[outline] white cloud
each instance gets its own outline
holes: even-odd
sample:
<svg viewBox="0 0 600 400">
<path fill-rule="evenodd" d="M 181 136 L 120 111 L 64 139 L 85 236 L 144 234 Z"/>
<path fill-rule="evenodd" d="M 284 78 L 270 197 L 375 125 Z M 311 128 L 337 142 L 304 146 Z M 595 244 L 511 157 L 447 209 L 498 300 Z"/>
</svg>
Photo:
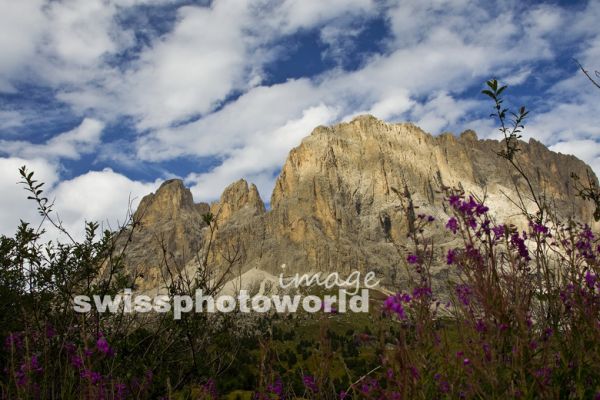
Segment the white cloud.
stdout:
<svg viewBox="0 0 600 400">
<path fill-rule="evenodd" d="M 526 24 L 529 28 L 530 33 L 536 36 L 540 36 L 553 33 L 560 28 L 563 22 L 563 18 L 560 10 L 549 5 L 538 5 L 527 12 Z"/>
<path fill-rule="evenodd" d="M 145 52 L 124 78 L 127 93 L 124 93 L 124 103 L 130 105 L 130 112 L 139 118 L 141 129 L 162 127 L 195 114 L 203 114 L 210 111 L 234 89 L 246 87 L 252 70 L 247 63 L 249 44 L 244 31 L 249 15 L 247 1 L 225 0 L 214 2 L 210 8 L 200 7 L 183 7 L 178 12 L 178 21 L 173 31 L 161 39 Z"/>
<path fill-rule="evenodd" d="M 174 29 L 144 48 L 138 59 L 127 65 L 123 74 L 109 68 L 93 71 L 96 77 L 90 82 L 63 90 L 57 95 L 61 100 L 69 102 L 80 112 L 91 110 L 102 113 L 117 114 L 122 113 L 135 117 L 139 130 L 167 128 L 174 124 L 206 115 L 216 108 L 233 92 L 245 92 L 260 84 L 264 78 L 262 70 L 264 65 L 276 59 L 286 49 L 275 44 L 278 40 L 299 30 L 320 27 L 332 20 L 358 15 L 365 18 L 376 10 L 373 0 L 335 0 L 330 2 L 285 0 L 267 0 L 258 2 L 231 0 L 214 1 L 209 7 L 186 6 L 179 9 Z M 109 53 L 108 41 L 103 41 L 105 46 L 95 46 Z M 324 25 L 323 30 L 332 28 Z M 120 35 L 126 37 L 126 32 Z"/>
<path fill-rule="evenodd" d="M 401 90 L 397 93 L 393 93 L 376 102 L 370 109 L 367 113 L 383 120 L 389 121 L 395 119 L 411 109 L 417 103 L 413 100 L 411 100 L 407 92 Z"/>
<path fill-rule="evenodd" d="M 600 155 L 600 145 L 597 141 L 590 139 L 584 139 L 580 140 L 574 140 L 566 142 L 558 142 L 550 147 L 551 150 L 565 154 L 572 154 L 590 164 L 594 162 Z"/>
<path fill-rule="evenodd" d="M 235 101 L 228 104 L 222 109 L 199 120 L 176 128 L 156 130 L 140 138 L 138 144 L 138 156 L 142 159 L 152 161 L 168 160 L 181 156 L 225 156 L 232 150 L 251 143 L 259 132 L 272 131 L 301 116 L 304 110 L 320 103 L 318 88 L 307 79 L 301 79 L 267 87 L 255 87 Z"/>
<path fill-rule="evenodd" d="M 273 189 L 275 180 L 275 174 L 282 165 L 290 149 L 300 144 L 301 139 L 305 137 L 311 130 L 320 125 L 330 124 L 338 115 L 336 110 L 321 104 L 321 105 L 304 110 L 300 118 L 288 121 L 280 127 L 272 131 L 268 130 L 253 132 L 253 136 L 245 146 L 233 150 L 221 164 L 209 172 L 198 174 L 190 174 L 186 179 L 186 183 L 193 185 L 191 189 L 196 199 L 201 200 L 212 200 L 219 197 L 225 187 L 230 183 L 242 177 L 257 184 L 263 200 L 267 201 Z"/>
<path fill-rule="evenodd" d="M 19 127 L 23 125 L 25 120 L 24 116 L 19 112 L 12 110 L 0 110 L 0 130 L 9 130 L 13 128 Z"/>
<path fill-rule="evenodd" d="M 44 22 L 44 18 L 41 9 L 43 1 L 39 0 L 22 1 L 4 0 L 0 0 L 0 8 L 2 11 L 0 14 L 0 48 L 2 52 L 2 57 L 0 57 L 0 93 L 5 92 L 15 92 L 16 90 L 11 79 L 15 74 L 20 73 L 21 66 L 32 57 L 40 40 Z"/>
<path fill-rule="evenodd" d="M 446 92 L 440 92 L 434 96 L 424 104 L 419 104 L 414 107 L 412 114 L 415 118 L 417 125 L 423 129 L 433 134 L 437 134 L 442 133 L 443 129 L 449 126 L 455 126 L 459 119 L 465 116 L 468 111 L 474 108 L 478 103 L 472 100 L 456 100 Z"/>
<path fill-rule="evenodd" d="M 510 86 L 514 86 L 523 84 L 530 77 L 532 73 L 532 68 L 525 67 L 517 71 L 513 72 L 508 76 L 501 80 L 502 83 Z"/>
<path fill-rule="evenodd" d="M 42 51 L 64 62 L 68 62 L 80 66 L 95 65 L 100 57 L 108 53 L 112 53 L 127 46 L 123 45 L 132 39 L 125 32 L 117 29 L 114 19 L 116 5 L 99 0 L 92 0 L 80 1 L 66 0 L 68 1 L 52 2 L 47 5 L 45 12 L 50 26 L 47 33 Z"/>
<path fill-rule="evenodd" d="M 160 184 L 158 180 L 154 182 L 141 182 L 132 180 L 107 168 L 101 171 L 91 171 L 70 180 L 62 181 L 51 191 L 56 200 L 55 208 L 68 231 L 76 238 L 84 237 L 84 221 L 98 221 L 105 230 L 109 228 L 116 229 L 120 224 L 125 223 L 129 205 L 134 212 L 142 197 L 156 190 Z"/>
<path fill-rule="evenodd" d="M 228 183 L 241 177 L 260 180 L 270 191 L 276 166 L 275 160 L 284 160 L 290 146 L 269 147 L 269 142 L 291 121 L 302 120 L 302 114 L 320 107 L 334 111 L 338 119 L 347 119 L 365 110 L 385 119 L 411 118 L 426 130 L 437 133 L 451 128 L 462 131 L 469 112 L 488 105 L 481 100 L 463 100 L 457 98 L 466 85 L 484 81 L 492 71 L 503 70 L 515 83 L 526 80 L 530 72 L 516 61 L 532 61 L 551 56 L 545 37 L 549 26 L 556 26 L 561 20 L 552 20 L 554 14 L 541 9 L 533 22 L 521 25 L 509 23 L 513 17 L 510 13 L 499 15 L 488 12 L 471 1 L 452 2 L 453 9 L 449 18 L 432 19 L 428 8 L 418 1 L 390 10 L 391 19 L 397 22 L 398 14 L 408 9 L 412 18 L 420 24 L 417 37 L 406 36 L 399 22 L 396 31 L 397 37 L 388 54 L 372 56 L 360 70 L 352 72 L 337 69 L 313 78 L 290 81 L 279 85 L 255 87 L 220 110 L 189 124 L 152 131 L 138 140 L 138 154 L 141 159 L 152 161 L 172 159 L 182 156 L 218 157 L 220 161 L 211 171 L 189 174 L 187 181 L 194 185 L 196 197 L 213 200 Z M 492 121 L 471 121 L 470 126 L 486 130 L 481 136 L 495 135 Z M 445 10 L 449 3 L 441 1 L 434 4 L 440 11 Z M 261 189 L 263 196 L 268 197 L 270 193 Z M 420 21 L 419 13 L 428 16 Z M 312 127 L 307 127 L 304 135 L 308 134 Z M 257 143 L 269 152 L 257 148 Z"/>
<path fill-rule="evenodd" d="M 62 221 L 63 225 L 75 239 L 82 239 L 85 233 L 84 221 L 97 221 L 106 229 L 110 227 L 116 228 L 125 220 L 130 204 L 134 211 L 143 196 L 156 190 L 161 182 L 141 182 L 132 180 L 109 169 L 101 171 L 91 171 L 70 180 L 59 181 L 58 165 L 42 159 L 27 159 L 12 157 L 10 158 L 0 158 L 0 170 L 5 171 L 0 177 L 0 234 L 13 235 L 20 220 L 31 223 L 32 227 L 37 228 L 42 220 L 37 212 L 35 201 L 26 199 L 29 193 L 25 191 L 23 185 L 18 184 L 21 180 L 18 170 L 22 165 L 34 172 L 34 178 L 40 182 L 44 182 L 44 195 L 53 204 L 53 218 Z M 47 239 L 54 238 L 67 239 L 47 222 L 43 226 L 47 232 Z"/>
<path fill-rule="evenodd" d="M 373 13 L 376 9 L 376 3 L 372 0 L 331 0 L 327 1 L 315 0 L 285 0 L 277 7 L 272 10 L 270 15 L 271 23 L 277 25 L 277 30 L 285 34 L 289 34 L 301 29 L 307 29 L 312 27 L 319 26 L 336 18 L 352 16 L 362 16 Z"/>
<path fill-rule="evenodd" d="M 34 54 L 42 34 L 44 23 L 44 18 L 41 8 L 43 1 L 39 0 L 24 1 L 0 0 L 0 27 L 2 27 L 2 33 L 0 36 L 0 71 L 0 92 L 15 92 L 16 90 L 13 85 L 12 78 L 15 74 L 21 72 L 21 67 L 29 62 Z"/>
<path fill-rule="evenodd" d="M 26 165 L 29 171 L 34 171 L 34 178 L 41 182 L 45 182 L 45 188 L 52 187 L 58 180 L 58 175 L 57 166 L 42 159 L 32 159 L 28 160 L 20 158 L 13 157 L 9 158 L 0 158 L 0 170 L 3 172 L 0 175 L 0 207 L 0 234 L 13 235 L 21 219 L 32 224 L 36 228 L 41 220 L 36 210 L 36 206 L 34 202 L 27 199 L 28 193 L 24 190 L 24 186 L 17 183 L 22 180 L 18 172 L 19 168 Z"/>
<path fill-rule="evenodd" d="M 0 152 L 6 155 L 17 156 L 27 158 L 43 158 L 52 160 L 61 158 L 72 159 L 79 159 L 81 155 L 92 152 L 101 142 L 101 135 L 104 128 L 104 124 L 97 120 L 87 118 L 82 121 L 80 125 L 70 131 L 59 134 L 53 137 L 43 144 L 35 144 L 25 141 L 20 141 L 0 140 Z"/>
<path fill-rule="evenodd" d="M 590 165 L 595 172 L 597 176 L 600 176 L 600 144 L 598 141 L 591 139 L 583 139 L 579 140 L 572 140 L 563 142 L 559 142 L 551 146 L 550 150 L 566 154 L 574 155 L 585 162 Z"/>
<path fill-rule="evenodd" d="M 14 84 L 29 81 L 33 78 L 49 85 L 76 84 L 97 78 L 100 68 L 101 57 L 108 53 L 113 53 L 123 49 L 127 33 L 115 28 L 114 16 L 117 10 L 114 4 L 100 0 L 80 0 L 46 1 L 40 0 L 22 1 L 0 0 L 2 11 L 0 18 L 0 45 L 3 55 L 0 65 L 0 91 L 16 91 Z"/>
<path fill-rule="evenodd" d="M 135 0 L 77 0 L 16 2 L 0 0 L 4 11 L 0 18 L 0 48 L 6 56 L 0 62 L 0 91 L 11 91 L 23 76 L 34 76 L 57 92 L 57 97 L 86 118 L 80 127 L 36 145 L 23 141 L 1 141 L 2 153 L 15 157 L 52 160 L 46 167 L 58 171 L 57 159 L 74 159 L 97 150 L 102 138 L 102 122 L 128 115 L 136 121 L 139 137 L 115 142 L 99 156 L 132 162 L 162 162 L 184 157 L 214 157 L 218 165 L 207 171 L 193 171 L 187 178 L 198 199 L 215 199 L 225 185 L 243 176 L 259 185 L 263 199 L 269 197 L 274 175 L 291 149 L 318 124 L 329 123 L 366 111 L 386 120 L 410 118 L 431 132 L 477 128 L 481 136 L 496 136 L 493 120 L 475 119 L 467 124 L 471 112 L 488 106 L 481 100 L 464 100 L 465 90 L 495 75 L 514 86 L 536 77 L 535 64 L 541 60 L 552 60 L 566 43 L 581 43 L 580 59 L 592 70 L 600 55 L 600 37 L 595 30 L 600 10 L 599 2 L 589 2 L 585 10 L 575 12 L 549 5 L 528 6 L 512 0 L 494 3 L 471 0 L 415 0 L 380 2 L 369 0 L 260 0 L 221 0 L 208 7 L 188 6 L 179 8 L 172 30 L 142 45 L 138 56 L 116 68 L 107 60 L 136 44 L 131 29 L 116 23 L 121 10 L 142 2 Z M 544 111 L 531 116 L 526 134 L 585 158 L 598 169 L 598 154 L 583 153 L 584 146 L 593 147 L 600 123 L 596 110 L 597 94 L 578 72 L 545 91 Z M 317 76 L 296 79 L 269 86 L 263 84 L 267 64 L 287 54 L 280 41 L 299 31 L 318 30 L 326 50 L 324 56 L 342 60 L 362 29 L 361 22 L 383 12 L 393 35 L 384 42 L 385 52 L 363 59 L 357 70 L 347 71 L 340 66 Z M 148 191 L 153 184 L 133 181 L 110 170 L 88 173 L 55 186 L 70 225 L 86 216 L 92 219 L 122 211 L 123 193 Z M 4 128 L 26 123 L 17 113 L 1 114 Z M 223 105 L 232 93 L 240 97 Z"/>
</svg>

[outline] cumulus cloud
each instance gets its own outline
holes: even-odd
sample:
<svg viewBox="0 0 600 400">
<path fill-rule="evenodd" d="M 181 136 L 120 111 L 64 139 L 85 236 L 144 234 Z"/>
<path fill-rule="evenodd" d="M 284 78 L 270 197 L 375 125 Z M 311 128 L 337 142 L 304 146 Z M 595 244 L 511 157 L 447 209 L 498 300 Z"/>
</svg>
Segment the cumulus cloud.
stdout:
<svg viewBox="0 0 600 400">
<path fill-rule="evenodd" d="M 447 92 L 440 92 L 423 104 L 417 104 L 411 112 L 414 117 L 418 126 L 427 131 L 433 134 L 438 134 L 442 132 L 444 128 L 456 125 L 460 118 L 464 117 L 469 111 L 479 105 L 478 101 L 468 100 L 458 100 L 449 95 Z"/>
<path fill-rule="evenodd" d="M 4 131 L 24 125 L 25 118 L 20 112 L 12 110 L 0 110 L 0 130 Z"/>
<path fill-rule="evenodd" d="M 483 81 L 495 76 L 512 85 L 539 84 L 536 103 L 525 132 L 562 152 L 572 152 L 599 168 L 596 140 L 600 123 L 596 111 L 597 95 L 577 70 L 555 73 L 552 86 L 536 69 L 541 62 L 554 63 L 561 51 L 576 44 L 575 55 L 592 70 L 600 55 L 600 35 L 596 29 L 600 6 L 591 0 L 582 10 L 547 4 L 530 5 L 514 0 L 483 2 L 472 0 L 415 0 L 380 2 L 369 0 L 241 0 L 223 0 L 204 5 L 169 5 L 174 17 L 171 28 L 140 43 L 135 26 L 124 26 L 118 16 L 142 4 L 161 10 L 166 0 L 78 0 L 13 2 L 0 0 L 4 11 L 0 18 L 0 47 L 6 55 L 0 62 L 0 92 L 15 91 L 25 77 L 35 77 L 84 120 L 78 128 L 44 141 L 2 140 L 0 152 L 11 159 L 36 160 L 55 172 L 55 188 L 70 222 L 82 218 L 86 212 L 97 218 L 117 205 L 108 198 L 81 197 L 76 190 L 94 194 L 93 180 L 116 202 L 124 201 L 116 191 L 140 193 L 151 188 L 154 183 L 136 182 L 110 170 L 89 173 L 59 183 L 60 159 L 77 159 L 83 154 L 95 154 L 100 160 L 118 160 L 123 165 L 156 165 L 185 159 L 212 159 L 211 168 L 192 171 L 185 177 L 198 201 L 215 199 L 226 185 L 242 176 L 257 183 L 264 199 L 269 197 L 277 171 L 288 153 L 314 126 L 348 119 L 365 111 L 387 120 L 411 120 L 435 134 L 447 130 L 477 129 L 481 137 L 498 137 L 492 120 L 486 118 L 490 104 L 477 97 Z M 325 49 L 321 56 L 338 61 L 336 67 L 316 75 L 269 83 L 268 66 L 287 56 L 286 40 L 297 34 L 314 31 Z M 352 70 L 345 70 L 344 52 L 352 51 L 366 21 L 376 17 L 385 21 L 389 33 L 381 44 L 382 53 L 365 55 Z M 101 149 L 103 125 L 126 117 L 133 121 L 131 132 Z M 0 114 L 0 130 L 28 124 L 24 114 L 12 109 Z M 69 200 L 87 204 L 70 209 Z"/>
<path fill-rule="evenodd" d="M 3 173 L 0 177 L 0 234 L 13 235 L 20 220 L 31 223 L 32 227 L 37 228 L 42 221 L 37 212 L 36 205 L 33 201 L 27 199 L 28 194 L 19 183 L 21 179 L 18 170 L 22 165 L 34 172 L 34 178 L 45 183 L 44 194 L 53 204 L 54 218 L 61 221 L 64 226 L 75 239 L 81 239 L 85 236 L 84 221 L 98 221 L 104 229 L 116 228 L 125 221 L 130 206 L 134 211 L 143 196 L 156 190 L 161 181 L 147 182 L 135 181 L 111 170 L 91 171 L 70 180 L 59 180 L 59 166 L 39 158 L 27 159 L 15 157 L 9 158 L 0 158 L 0 169 Z M 46 221 L 42 226 L 47 232 L 47 238 L 67 239 Z"/>
<path fill-rule="evenodd" d="M 79 238 L 83 237 L 85 233 L 83 221 L 98 221 L 104 229 L 115 229 L 125 222 L 129 208 L 135 210 L 143 196 L 155 191 L 159 187 L 160 181 L 150 182 L 141 182 L 132 180 L 108 168 L 101 171 L 91 171 L 70 180 L 61 181 L 50 193 L 55 199 L 55 208 L 68 231 L 75 237 Z"/>
<path fill-rule="evenodd" d="M 20 72 L 21 67 L 35 54 L 36 47 L 40 41 L 43 30 L 44 18 L 41 8 L 44 1 L 40 0 L 22 1 L 0 0 L 0 8 L 2 11 L 0 14 L 0 48 L 2 51 L 2 56 L 0 59 L 0 93 L 5 92 L 13 93 L 17 91 L 13 83 L 13 77 Z"/>
<path fill-rule="evenodd" d="M 228 151 L 251 143 L 257 132 L 273 131 L 284 125 L 290 120 L 300 117 L 303 111 L 319 103 L 318 89 L 309 79 L 301 79 L 266 87 L 257 87 L 250 90 L 235 101 L 228 104 L 221 110 L 196 121 L 173 128 L 161 129 L 140 137 L 138 144 L 138 155 L 141 159 L 156 161 L 172 159 L 182 156 L 226 156 Z"/>
<path fill-rule="evenodd" d="M 220 165 L 208 172 L 199 174 L 190 174 L 186 179 L 186 183 L 191 184 L 194 197 L 201 200 L 212 200 L 220 196 L 224 182 L 232 182 L 243 177 L 257 185 L 262 197 L 267 201 L 274 187 L 275 174 L 281 167 L 289 150 L 300 144 L 301 139 L 316 126 L 329 124 L 334 121 L 338 114 L 336 110 L 321 104 L 321 105 L 304 110 L 300 118 L 288 121 L 282 126 L 272 131 L 264 130 L 255 132 L 246 145 L 230 152 Z"/>
<path fill-rule="evenodd" d="M 407 91 L 403 90 L 400 90 L 396 93 L 391 93 L 387 95 L 380 100 L 374 103 L 366 113 L 367 113 L 386 121 L 396 119 L 414 107 L 416 103 L 415 101 L 411 99 Z M 352 116 L 348 116 L 346 120 Z"/>
<path fill-rule="evenodd" d="M 22 158 L 11 157 L 9 158 L 0 158 L 0 170 L 3 172 L 0 175 L 0 207 L 0 234 L 10 235 L 14 234 L 16 228 L 21 220 L 32 223 L 36 227 L 41 221 L 34 203 L 26 199 L 28 195 L 23 186 L 18 183 L 21 181 L 18 171 L 20 167 L 27 166 L 30 171 L 35 171 L 35 177 L 40 182 L 45 182 L 47 187 L 51 187 L 56 184 L 59 178 L 57 166 L 43 159 L 31 159 L 27 160 Z"/>
<path fill-rule="evenodd" d="M 600 148 L 597 139 L 600 135 L 600 116 L 597 111 L 598 98 L 600 91 L 590 83 L 573 61 L 568 74 L 561 79 L 555 81 L 543 95 L 543 110 L 532 116 L 525 132 L 526 137 L 534 137 L 548 145 L 554 150 L 574 155 L 589 163 L 597 174 L 600 175 L 600 163 L 598 159 Z M 574 28 L 564 32 L 564 36 L 575 39 L 579 42 L 579 50 L 573 55 L 590 70 L 600 69 L 598 62 L 600 58 L 600 34 L 597 30 L 592 28 L 592 21 L 600 17 L 600 5 L 596 2 L 589 2 L 585 8 L 573 14 L 562 17 Z"/>
<path fill-rule="evenodd" d="M 251 45 L 245 35 L 244 29 L 249 19 L 249 5 L 247 1 L 226 0 L 216 2 L 210 7 L 183 7 L 178 12 L 178 21 L 174 30 L 147 49 L 124 78 L 124 85 L 128 88 L 124 96 L 125 103 L 132 106 L 131 113 L 140 118 L 140 129 L 162 127 L 195 114 L 203 114 L 210 111 L 234 89 L 246 87 L 252 73 L 252 65 L 246 61 L 251 56 L 249 52 Z"/>
<path fill-rule="evenodd" d="M 279 7 L 275 8 L 273 15 L 275 21 L 279 24 L 284 33 L 290 33 L 300 29 L 304 29 L 312 27 L 342 16 L 360 15 L 366 13 L 372 13 L 375 9 L 375 2 L 372 0 L 332 0 L 325 2 L 318 0 L 288 0 L 280 3 Z"/>
<path fill-rule="evenodd" d="M 581 140 L 573 140 L 566 142 L 561 141 L 555 144 L 550 147 L 551 150 L 565 154 L 578 154 L 580 158 L 591 165 L 596 164 L 597 167 L 600 160 L 600 146 L 597 141 L 590 139 L 583 139 Z"/>
<path fill-rule="evenodd" d="M 521 23 L 514 23 L 519 7 L 500 14 L 475 2 L 466 0 L 455 2 L 437 1 L 432 4 L 416 1 L 390 7 L 387 11 L 394 36 L 389 40 L 387 53 L 370 56 L 357 71 L 333 70 L 309 79 L 301 79 L 276 85 L 255 87 L 224 107 L 193 122 L 174 127 L 167 127 L 149 132 L 138 139 L 138 156 L 145 160 L 163 160 L 186 156 L 213 156 L 221 160 L 212 171 L 190 174 L 189 183 L 202 182 L 194 192 L 203 198 L 216 197 L 229 182 L 238 178 L 255 176 L 270 187 L 273 179 L 271 161 L 259 156 L 234 168 L 240 154 L 253 155 L 255 139 L 259 137 L 266 142 L 273 140 L 275 133 L 307 111 L 320 105 L 337 111 L 337 120 L 347 120 L 352 116 L 366 111 L 387 120 L 410 119 L 435 134 L 449 129 L 460 131 L 469 127 L 482 130 L 481 136 L 488 137 L 496 134 L 492 121 L 483 119 L 469 119 L 469 113 L 485 110 L 488 105 L 483 99 L 467 100 L 460 98 L 465 87 L 482 82 L 498 70 L 513 85 L 523 84 L 530 76 L 532 70 L 528 63 L 551 58 L 554 54 L 548 36 L 566 21 L 553 7 L 536 6 Z M 543 115 L 532 121 L 532 132 L 544 129 L 539 121 L 547 125 L 554 124 L 550 115 Z M 288 21 L 288 26 L 303 26 L 301 15 L 296 22 Z M 278 159 L 283 159 L 290 149 L 281 147 Z M 324 36 L 331 34 L 332 27 L 323 27 Z M 287 4 L 283 10 L 300 6 Z M 569 119 L 558 116 L 565 125 Z M 283 13 L 281 7 L 274 15 Z M 306 5 L 308 13 L 312 5 Z M 588 117 L 579 121 L 591 121 Z M 276 21 L 286 20 L 280 16 Z"/>
<path fill-rule="evenodd" d="M 43 158 L 52 160 L 61 158 L 70 159 L 79 159 L 81 155 L 92 152 L 101 142 L 101 135 L 104 128 L 104 124 L 96 119 L 85 118 L 80 125 L 70 131 L 59 134 L 51 138 L 43 144 L 35 144 L 27 141 L 13 140 L 0 140 L 0 153 L 7 155 L 29 158 Z"/>
</svg>

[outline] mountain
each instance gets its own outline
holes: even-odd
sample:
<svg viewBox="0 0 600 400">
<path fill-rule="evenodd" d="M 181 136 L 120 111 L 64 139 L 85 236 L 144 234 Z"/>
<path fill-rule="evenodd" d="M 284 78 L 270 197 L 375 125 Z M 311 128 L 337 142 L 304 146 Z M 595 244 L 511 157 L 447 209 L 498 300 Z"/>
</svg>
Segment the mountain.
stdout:
<svg viewBox="0 0 600 400">
<path fill-rule="evenodd" d="M 142 274 L 137 282 L 141 288 L 155 288 L 167 279 L 164 268 L 164 260 L 177 266 L 177 270 L 191 272 L 205 253 L 211 232 L 202 216 L 211 211 L 217 224 L 209 260 L 212 266 L 224 266 L 233 253 L 239 258 L 239 272 L 257 269 L 277 275 L 285 263 L 287 273 L 315 271 L 374 271 L 388 284 L 402 284 L 406 277 L 404 265 L 412 202 L 415 213 L 435 216 L 430 234 L 441 256 L 455 240 L 444 228 L 448 215 L 441 186 L 457 187 L 483 198 L 499 221 L 521 224 L 514 201 L 527 192 L 526 183 L 507 161 L 497 156 L 504 143 L 493 140 L 479 140 L 475 132 L 467 130 L 458 137 L 448 133 L 434 137 L 411 123 L 389 124 L 370 116 L 359 116 L 350 122 L 327 127 L 319 126 L 295 148 L 291 150 L 278 178 L 267 211 L 255 186 L 241 179 L 227 187 L 219 200 L 210 205 L 204 203 L 194 204 L 190 191 L 178 180 L 167 181 L 155 193 L 144 197 L 135 215 L 141 226 L 131 241 L 128 264 Z M 594 208 L 576 196 L 571 173 L 585 176 L 590 167 L 575 157 L 552 152 L 539 142 L 532 139 L 527 143 L 521 141 L 518 159 L 537 192 L 542 193 L 555 205 L 561 216 L 590 222 Z M 442 281 L 449 272 L 441 261 L 433 273 Z"/>
</svg>

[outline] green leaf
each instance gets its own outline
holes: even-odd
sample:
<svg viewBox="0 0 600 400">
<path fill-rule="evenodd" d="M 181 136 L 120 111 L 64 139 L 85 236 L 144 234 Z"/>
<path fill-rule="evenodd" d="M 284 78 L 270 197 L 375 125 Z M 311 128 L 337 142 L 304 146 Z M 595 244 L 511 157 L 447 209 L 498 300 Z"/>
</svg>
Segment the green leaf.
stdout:
<svg viewBox="0 0 600 400">
<path fill-rule="evenodd" d="M 493 99 L 496 99 L 496 97 L 494 93 L 492 91 L 488 90 L 482 90 L 482 92 L 481 93 L 486 95 Z"/>
<path fill-rule="evenodd" d="M 486 82 L 489 87 L 495 92 L 497 91 L 497 80 L 493 79 Z"/>
</svg>

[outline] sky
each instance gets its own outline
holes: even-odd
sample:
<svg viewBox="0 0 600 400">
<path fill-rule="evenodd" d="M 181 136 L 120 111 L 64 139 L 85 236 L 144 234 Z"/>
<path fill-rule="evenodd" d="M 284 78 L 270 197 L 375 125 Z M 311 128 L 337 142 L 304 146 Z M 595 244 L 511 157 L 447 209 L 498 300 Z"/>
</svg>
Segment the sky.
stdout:
<svg viewBox="0 0 600 400">
<path fill-rule="evenodd" d="M 600 173 L 600 93 L 577 68 L 574 57 L 591 72 L 600 68 L 600 1 L 456 0 L 221 0 L 213 1 L 155 0 L 0 0 L 0 234 L 13 234 L 19 220 L 38 221 L 35 208 L 18 182 L 18 167 L 26 164 L 45 185 L 46 191 L 65 226 L 80 238 L 85 220 L 100 221 L 104 227 L 114 227 L 124 220 L 129 204 L 134 208 L 144 195 L 154 191 L 164 179 L 180 178 L 191 188 L 195 201 L 215 201 L 227 185 L 241 178 L 256 184 L 264 201 L 268 203 L 277 176 L 290 150 L 316 127 L 350 120 L 356 115 L 368 113 L 389 122 L 411 121 L 433 135 L 474 129 L 481 138 L 501 138 L 490 115 L 491 103 L 480 93 L 486 80 L 496 78 L 509 85 L 507 103 L 514 107 L 526 105 L 531 111 L 523 138 L 535 138 L 556 151 L 577 155 Z"/>
</svg>

